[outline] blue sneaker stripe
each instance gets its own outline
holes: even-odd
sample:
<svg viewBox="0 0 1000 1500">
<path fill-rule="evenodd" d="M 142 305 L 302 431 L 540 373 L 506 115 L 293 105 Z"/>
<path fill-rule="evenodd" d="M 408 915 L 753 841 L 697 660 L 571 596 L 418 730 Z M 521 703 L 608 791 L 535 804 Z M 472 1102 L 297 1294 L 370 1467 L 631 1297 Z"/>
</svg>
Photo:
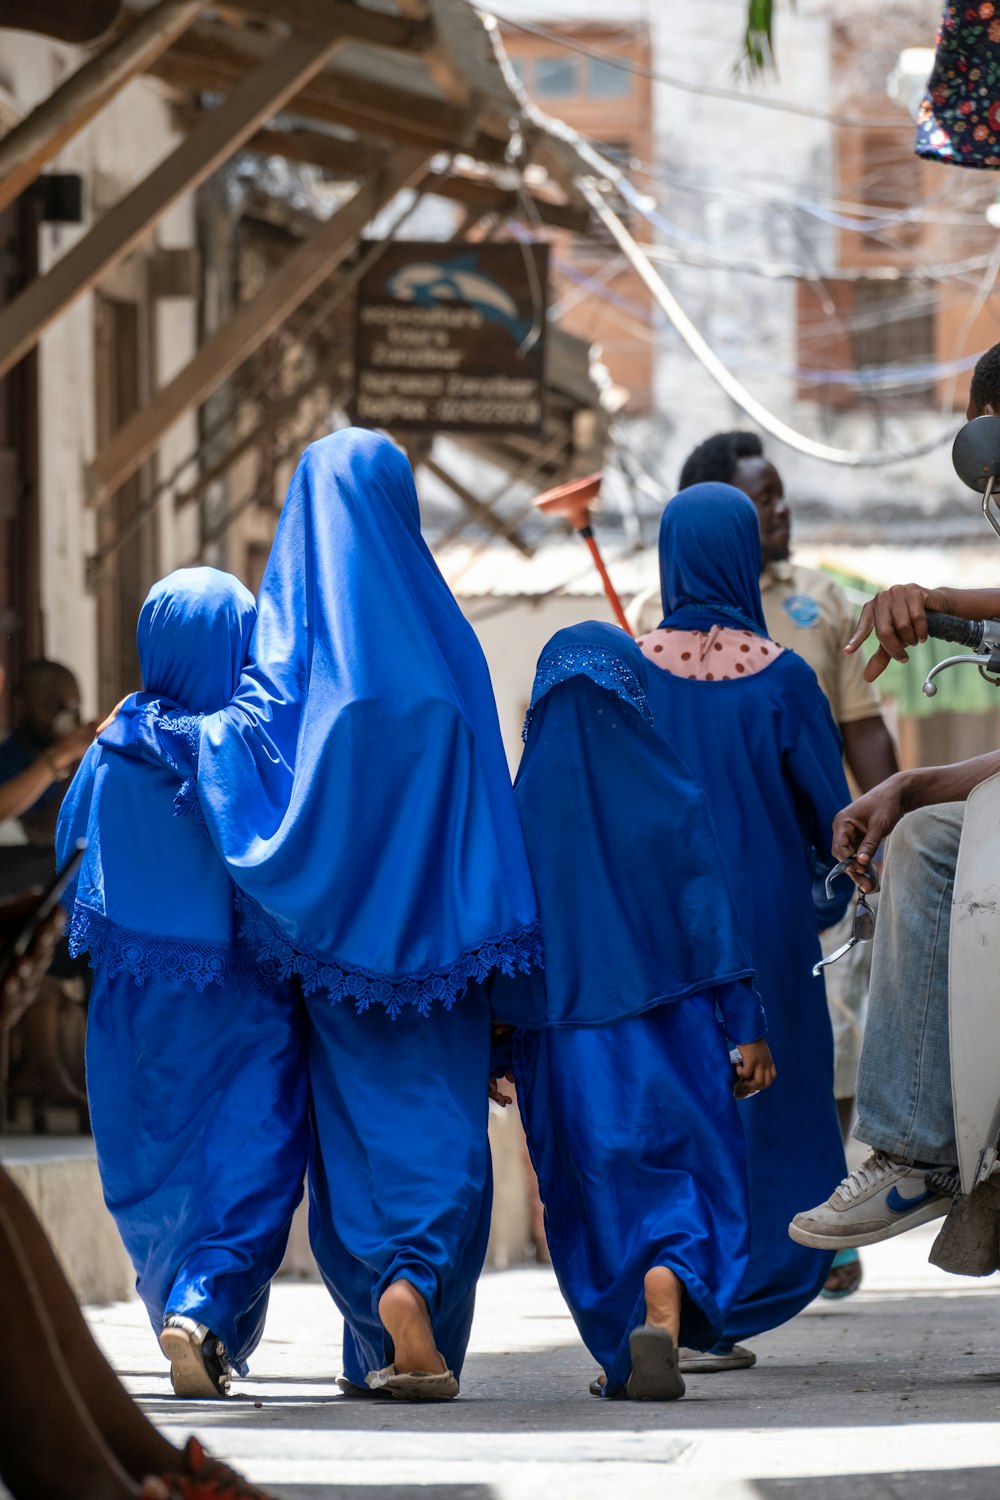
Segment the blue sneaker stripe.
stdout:
<svg viewBox="0 0 1000 1500">
<path fill-rule="evenodd" d="M 886 1196 L 886 1206 L 893 1214 L 906 1214 L 938 1195 L 930 1191 L 926 1191 L 922 1194 L 913 1198 L 904 1198 L 900 1194 L 895 1184 Z"/>
</svg>

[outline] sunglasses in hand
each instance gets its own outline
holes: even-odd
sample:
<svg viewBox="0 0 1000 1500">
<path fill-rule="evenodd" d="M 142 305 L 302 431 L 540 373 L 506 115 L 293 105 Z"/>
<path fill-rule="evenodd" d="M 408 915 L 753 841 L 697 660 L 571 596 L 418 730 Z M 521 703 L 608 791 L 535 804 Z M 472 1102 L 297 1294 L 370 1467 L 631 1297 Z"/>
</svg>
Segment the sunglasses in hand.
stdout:
<svg viewBox="0 0 1000 1500">
<path fill-rule="evenodd" d="M 818 976 L 824 968 L 836 962 L 847 954 L 857 943 L 870 941 L 874 937 L 876 913 L 868 904 L 865 893 L 859 890 L 850 938 L 833 952 L 819 961 L 812 969 L 813 977 Z M 832 883 L 840 876 L 847 873 L 854 861 L 852 856 L 842 860 L 826 876 L 825 887 L 827 897 L 833 899 Z M 873 868 L 866 872 L 875 883 L 873 889 L 878 890 L 878 878 Z"/>
</svg>

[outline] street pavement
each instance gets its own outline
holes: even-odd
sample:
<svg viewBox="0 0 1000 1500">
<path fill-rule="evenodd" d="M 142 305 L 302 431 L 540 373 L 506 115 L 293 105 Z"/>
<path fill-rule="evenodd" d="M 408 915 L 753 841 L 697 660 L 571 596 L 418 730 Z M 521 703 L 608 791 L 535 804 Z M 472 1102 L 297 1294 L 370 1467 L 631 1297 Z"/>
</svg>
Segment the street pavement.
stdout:
<svg viewBox="0 0 1000 1500">
<path fill-rule="evenodd" d="M 237 1383 L 230 1402 L 177 1403 L 170 1394 L 165 1365 L 137 1302 L 88 1310 L 92 1326 L 128 1386 L 154 1421 L 179 1441 L 193 1429 L 209 1447 L 288 1500 L 644 1500 L 888 1500 L 997 1500 L 1000 1495 L 1000 1305 L 997 1282 L 951 1278 L 926 1264 L 935 1225 L 865 1251 L 865 1289 L 843 1303 L 818 1302 L 791 1324 L 753 1341 L 759 1364 L 748 1372 L 690 1378 L 685 1400 L 669 1405 L 601 1401 L 587 1394 L 596 1367 L 580 1343 L 550 1271 L 535 1267 L 485 1275 L 460 1399 L 451 1405 L 423 1407 L 347 1399 L 338 1395 L 340 1320 L 319 1282 L 279 1282 L 274 1288 L 266 1336 L 254 1359 L 251 1378 Z"/>
</svg>

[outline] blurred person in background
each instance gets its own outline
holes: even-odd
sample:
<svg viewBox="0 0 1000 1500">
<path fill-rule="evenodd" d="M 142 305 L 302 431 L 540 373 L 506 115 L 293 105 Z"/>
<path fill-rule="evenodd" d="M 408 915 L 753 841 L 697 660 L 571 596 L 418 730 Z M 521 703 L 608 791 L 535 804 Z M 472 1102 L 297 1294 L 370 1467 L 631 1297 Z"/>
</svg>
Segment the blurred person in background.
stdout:
<svg viewBox="0 0 1000 1500">
<path fill-rule="evenodd" d="M 765 455 L 761 439 L 753 432 L 731 431 L 714 434 L 695 448 L 684 463 L 680 479 L 681 488 L 703 483 L 726 483 L 743 491 L 753 502 L 759 522 L 762 559 L 760 586 L 764 618 L 770 638 L 803 658 L 814 671 L 842 736 L 846 768 L 856 788 L 865 793 L 898 770 L 895 746 L 880 711 L 878 691 L 864 678 L 864 659 L 843 652 L 855 629 L 855 611 L 844 589 L 824 572 L 803 566 L 790 558 L 791 518 L 781 475 Z M 843 959 L 823 972 L 835 1046 L 834 1088 L 843 1137 L 847 1140 L 853 1114 L 871 958 L 869 946 L 859 944 Z M 839 1298 L 855 1292 L 863 1279 L 857 1250 L 847 1249 L 836 1258 L 823 1294 Z M 653 589 L 635 599 L 628 615 L 638 635 L 654 630 L 660 621 L 660 591 Z M 850 937 L 851 913 L 820 932 L 824 956 L 841 946 Z M 817 908 L 817 921 L 822 921 L 822 903 Z"/>
<path fill-rule="evenodd" d="M 67 665 L 40 658 L 25 665 L 13 692 L 13 730 L 0 746 L 0 896 L 13 894 L 26 886 L 47 881 L 55 871 L 55 825 L 70 777 L 93 739 L 96 725 L 81 722 L 81 695 L 77 678 Z M 36 988 L 36 998 L 17 1028 L 14 1051 L 19 1061 L 8 1091 L 13 1108 L 20 1097 L 31 1101 L 35 1132 L 47 1129 L 47 1105 L 70 1106 L 84 1119 L 83 1037 L 86 972 L 71 960 L 64 943 L 57 945 L 50 970 Z"/>
</svg>

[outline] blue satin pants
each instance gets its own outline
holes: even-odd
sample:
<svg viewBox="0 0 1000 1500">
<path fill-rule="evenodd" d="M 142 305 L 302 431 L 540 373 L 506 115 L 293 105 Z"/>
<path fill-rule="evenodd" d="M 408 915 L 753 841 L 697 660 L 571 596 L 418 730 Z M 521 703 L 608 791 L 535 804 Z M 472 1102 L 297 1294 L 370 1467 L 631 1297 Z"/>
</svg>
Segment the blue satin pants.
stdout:
<svg viewBox="0 0 1000 1500">
<path fill-rule="evenodd" d="M 398 1278 L 410 1281 L 427 1302 L 438 1349 L 455 1375 L 460 1375 L 471 1329 L 476 1286 L 485 1257 L 492 1198 L 492 1174 L 487 1132 L 488 1103 L 489 1015 L 483 992 L 474 986 L 449 1012 L 437 1007 L 426 1017 L 408 1009 L 394 1019 L 374 1005 L 359 1015 L 348 1002 L 331 1003 L 322 993 L 308 998 L 310 1079 L 313 1098 L 314 1133 L 309 1167 L 311 1243 L 323 1278 L 345 1320 L 344 1373 L 355 1384 L 363 1387 L 367 1373 L 393 1363 L 393 1349 L 376 1311 L 383 1291 Z"/>
<path fill-rule="evenodd" d="M 96 969 L 89 1010 L 86 1058 L 91 1119 L 105 1198 L 136 1271 L 138 1291 L 158 1336 L 166 1314 L 182 1314 L 208 1326 L 223 1342 L 239 1374 L 262 1335 L 270 1282 L 283 1259 L 292 1216 L 302 1194 L 308 1147 L 308 1101 L 302 1002 L 287 989 L 274 993 L 209 985 L 204 992 L 173 989 L 152 979 L 139 986 L 124 972 L 111 977 Z"/>
<path fill-rule="evenodd" d="M 712 999 L 695 995 L 609 1025 L 515 1032 L 514 1067 L 521 1112 L 545 1210 L 546 1230 L 553 1266 L 584 1343 L 607 1375 L 606 1396 L 619 1394 L 630 1374 L 629 1333 L 645 1321 L 644 1274 L 657 1265 L 671 1269 L 683 1284 L 681 1343 L 701 1350 L 714 1345 L 739 1291 L 748 1264 L 750 1215 L 744 1139 L 732 1093 L 733 1075 Z"/>
</svg>

